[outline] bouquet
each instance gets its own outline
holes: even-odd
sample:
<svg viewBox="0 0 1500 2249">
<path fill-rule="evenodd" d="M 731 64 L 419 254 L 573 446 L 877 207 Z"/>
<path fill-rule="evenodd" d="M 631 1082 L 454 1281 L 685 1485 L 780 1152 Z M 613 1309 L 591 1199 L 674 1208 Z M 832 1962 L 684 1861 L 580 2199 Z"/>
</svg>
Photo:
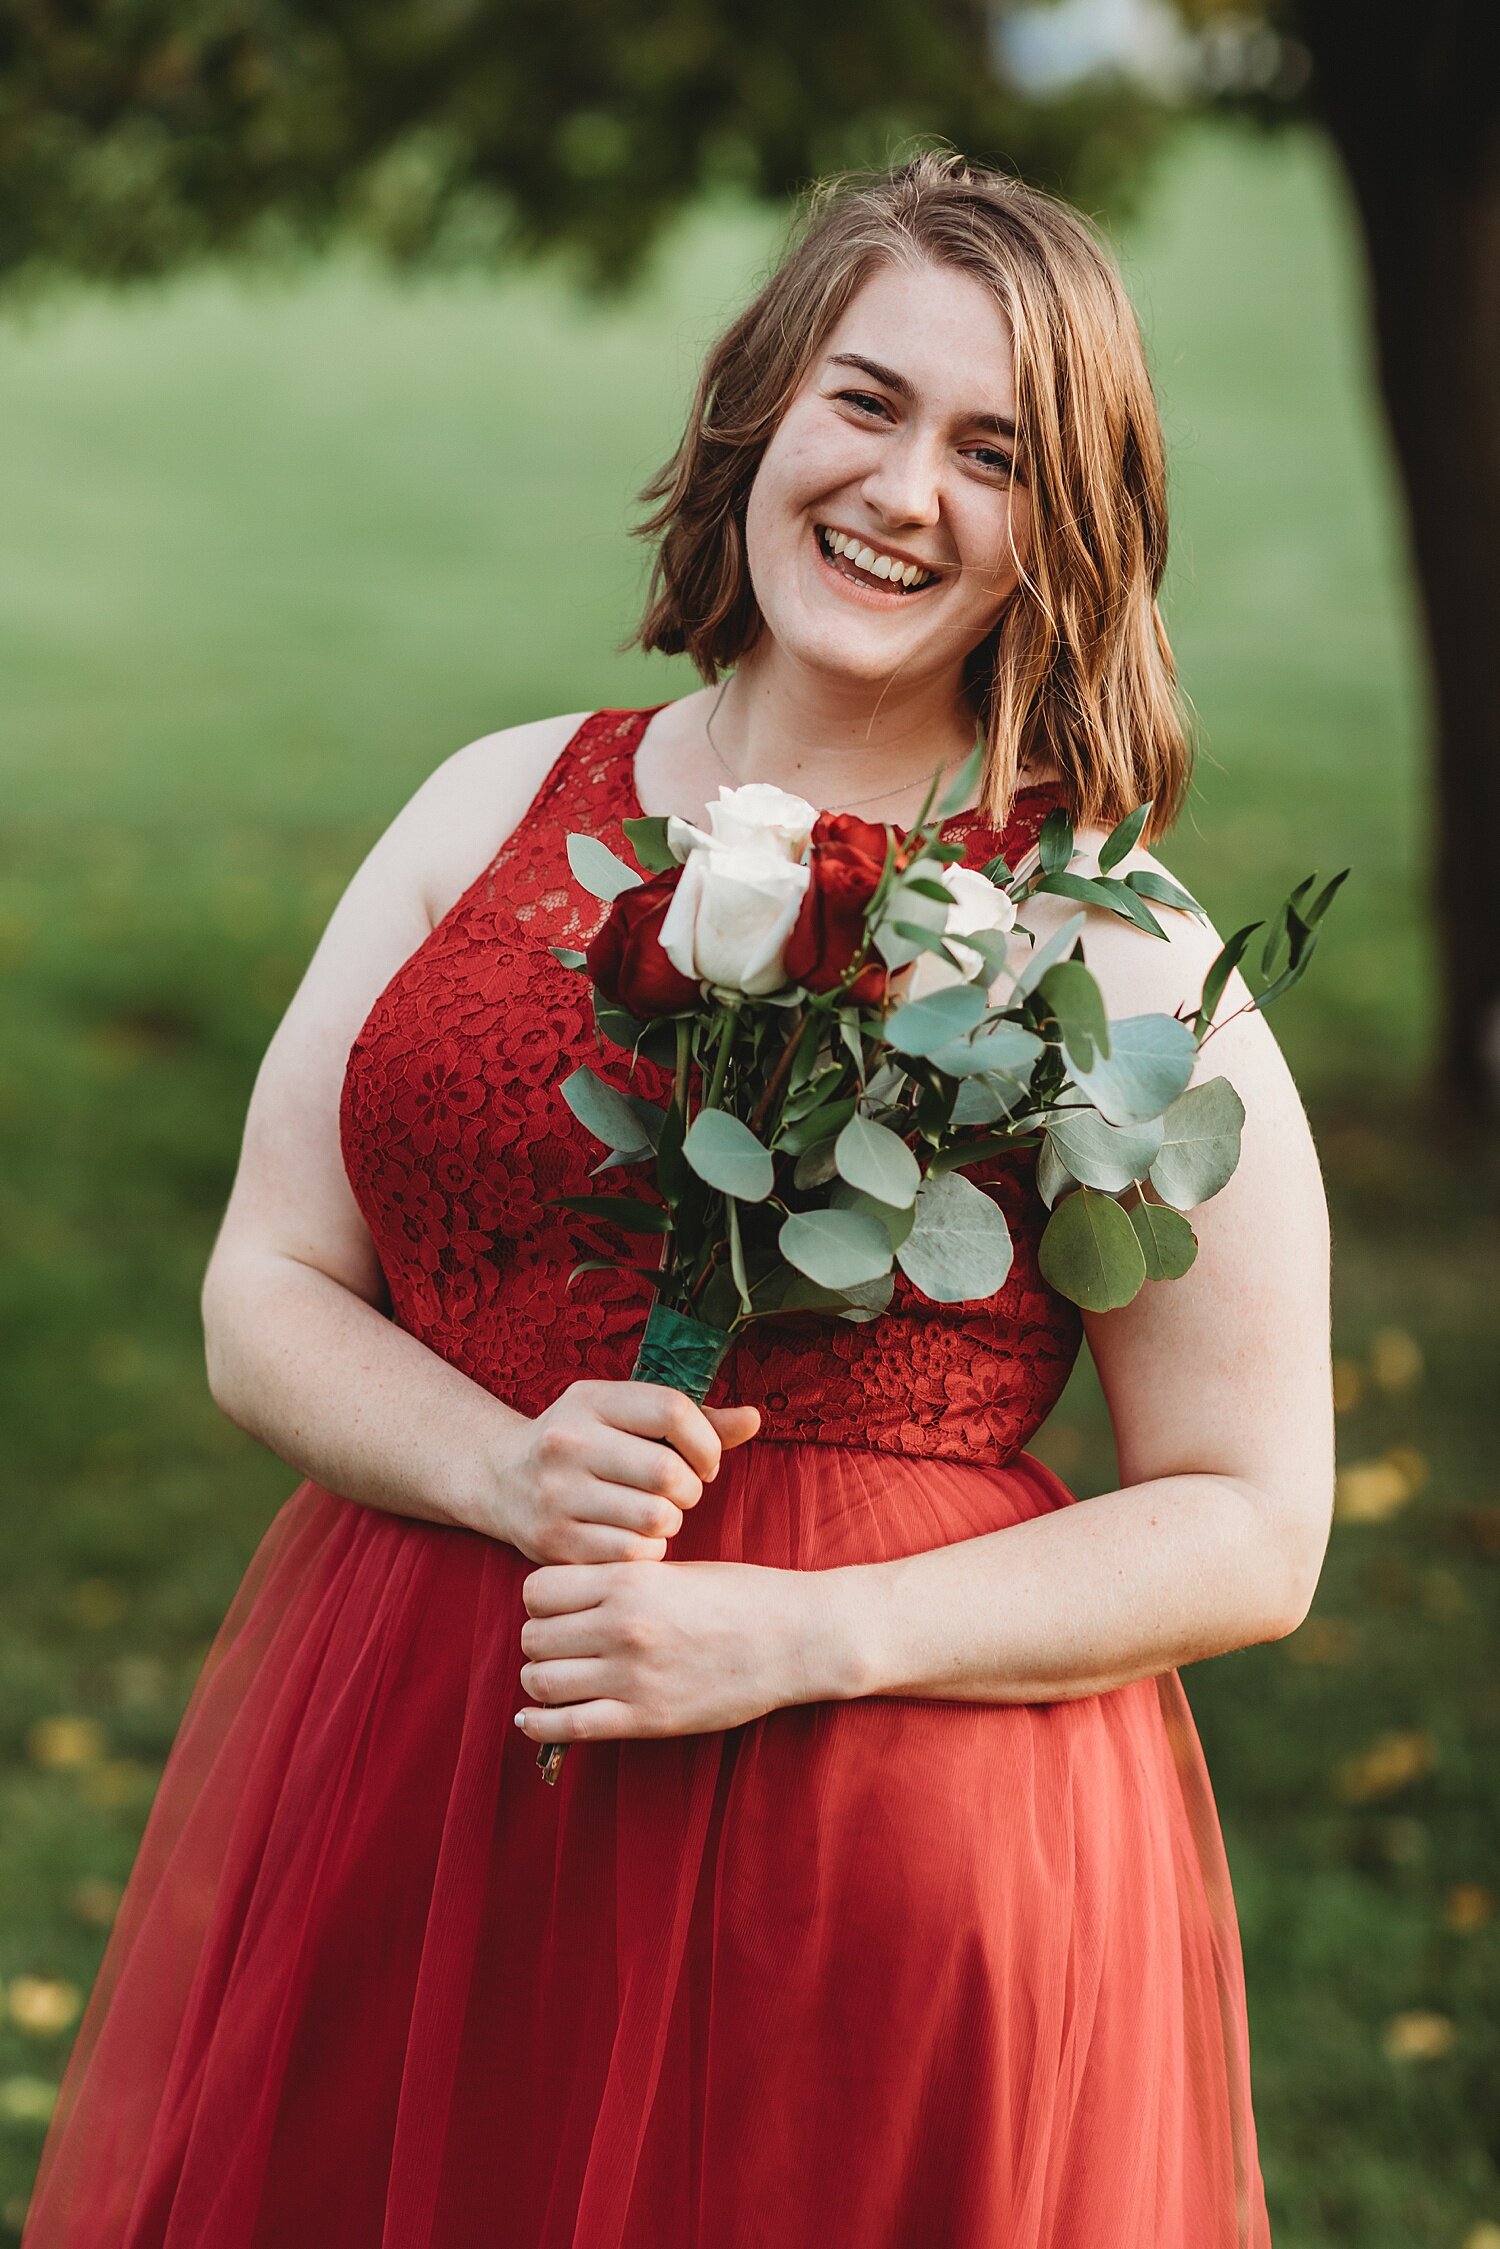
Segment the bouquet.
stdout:
<svg viewBox="0 0 1500 2249">
<path fill-rule="evenodd" d="M 751 1321 L 807 1310 L 862 1323 L 878 1318 L 892 1298 L 895 1270 L 936 1303 L 985 1300 L 1005 1284 L 1013 1253 L 1004 1213 L 969 1170 L 1029 1150 L 1048 1217 L 1038 1255 L 1048 1285 L 1095 1313 L 1126 1305 L 1146 1281 L 1180 1278 L 1197 1254 L 1189 1212 L 1221 1191 L 1238 1164 L 1243 1105 L 1224 1077 L 1189 1084 L 1230 975 L 1265 928 L 1251 1007 L 1264 1007 L 1302 976 L 1341 876 L 1300 883 L 1271 922 L 1243 927 L 1217 953 L 1194 1011 L 1110 1020 L 1081 942 L 1089 905 L 1165 938 L 1155 906 L 1203 915 L 1188 893 L 1154 870 L 1115 871 L 1141 835 L 1151 807 L 1143 803 L 1111 831 L 1092 875 L 1076 872 L 1072 823 L 1056 809 L 1018 870 L 997 857 L 973 871 L 940 827 L 977 784 L 984 748 L 978 743 L 934 811 L 932 787 L 910 832 L 831 812 L 767 783 L 721 789 L 705 830 L 671 815 L 624 820 L 635 868 L 588 834 L 567 838 L 574 877 L 611 909 L 585 952 L 554 946 L 557 959 L 590 979 L 600 1040 L 670 1071 L 670 1097 L 654 1103 L 581 1066 L 561 1086 L 572 1113 L 606 1150 L 591 1177 L 621 1168 L 656 1190 L 556 1196 L 553 1201 L 657 1246 L 655 1262 L 609 1254 L 585 1258 L 572 1271 L 630 1270 L 654 1290 L 632 1377 L 672 1385 L 701 1403 L 737 1331 Z M 1018 924 L 1018 909 L 1037 894 L 1060 895 L 1078 907 L 1043 944 Z M 547 1744 L 537 1762 L 555 1781 L 565 1745 Z"/>
</svg>

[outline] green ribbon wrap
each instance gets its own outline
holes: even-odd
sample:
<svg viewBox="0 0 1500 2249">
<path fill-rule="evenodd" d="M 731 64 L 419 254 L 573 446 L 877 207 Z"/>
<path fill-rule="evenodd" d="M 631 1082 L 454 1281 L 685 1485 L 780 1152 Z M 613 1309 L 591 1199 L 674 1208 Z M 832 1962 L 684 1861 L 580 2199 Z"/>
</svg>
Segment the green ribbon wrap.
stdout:
<svg viewBox="0 0 1500 2249">
<path fill-rule="evenodd" d="M 630 1379 L 676 1388 L 701 1405 L 733 1339 L 729 1333 L 682 1314 L 658 1300 L 650 1307 Z M 556 1783 L 567 1747 L 566 1743 L 541 1744 L 536 1762 L 548 1784 Z"/>
<path fill-rule="evenodd" d="M 733 1339 L 729 1333 L 684 1315 L 657 1299 L 650 1308 L 630 1379 L 677 1388 L 701 1406 Z"/>
</svg>

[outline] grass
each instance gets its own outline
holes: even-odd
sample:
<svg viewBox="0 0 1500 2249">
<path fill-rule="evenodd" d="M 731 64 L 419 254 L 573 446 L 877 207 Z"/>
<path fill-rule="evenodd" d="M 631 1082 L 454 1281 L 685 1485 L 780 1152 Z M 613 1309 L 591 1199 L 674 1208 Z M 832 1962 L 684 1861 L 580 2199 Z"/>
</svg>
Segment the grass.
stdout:
<svg viewBox="0 0 1500 2249">
<path fill-rule="evenodd" d="M 129 300 L 81 294 L 0 332 L 0 734 L 7 816 L 0 839 L 0 1222 L 5 1238 L 0 1436 L 7 1557 L 0 1620 L 0 2226 L 18 2231 L 46 2108 L 137 1834 L 196 1668 L 258 1537 L 296 1478 L 219 1417 L 204 1388 L 196 1299 L 257 1059 L 339 891 L 367 845 L 434 762 L 477 732 L 552 710 L 661 698 L 690 684 L 681 670 L 615 655 L 641 592 L 641 558 L 624 533 L 631 496 L 671 442 L 702 341 L 735 304 L 773 241 L 765 221 L 719 211 L 693 224 L 644 298 L 607 312 L 577 304 L 547 277 L 396 285 L 344 264 L 269 286 L 209 277 Z M 1225 924 L 1250 917 L 1311 866 L 1356 868 L 1310 979 L 1276 1017 L 1318 1126 L 1336 1212 L 1343 1455 L 1353 1469 L 1314 1616 L 1297 1636 L 1187 1673 L 1225 1821 L 1248 1960 L 1258 2119 L 1278 2249 L 1481 2249 L 1500 2215 L 1493 2091 L 1500 2038 L 1494 1632 L 1500 1523 L 1488 1444 L 1496 1222 L 1483 1159 L 1422 1089 L 1434 994 L 1422 895 L 1425 805 L 1418 667 L 1391 480 L 1369 396 L 1349 217 L 1319 146 L 1203 132 L 1183 143 L 1120 247 L 1148 334 L 1173 451 L 1176 534 L 1168 616 L 1206 741 L 1193 810 L 1168 855 Z M 1040 1447 L 1085 1491 L 1111 1480 L 1107 1432 L 1082 1374 Z"/>
</svg>

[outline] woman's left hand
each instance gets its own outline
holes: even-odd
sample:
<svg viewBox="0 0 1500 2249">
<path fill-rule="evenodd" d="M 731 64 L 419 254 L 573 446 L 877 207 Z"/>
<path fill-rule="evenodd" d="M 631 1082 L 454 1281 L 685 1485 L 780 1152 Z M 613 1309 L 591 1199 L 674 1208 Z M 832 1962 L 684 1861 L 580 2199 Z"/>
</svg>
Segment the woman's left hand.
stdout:
<svg viewBox="0 0 1500 2249">
<path fill-rule="evenodd" d="M 520 1684 L 531 1701 L 517 1712 L 517 1722 L 530 1740 L 545 1742 L 684 1735 L 724 1730 L 786 1705 L 838 1696 L 832 1679 L 829 1579 L 838 1574 L 715 1561 L 636 1560 L 542 1565 L 529 1573 L 522 1588 L 528 1618 L 522 1627 Z"/>
</svg>

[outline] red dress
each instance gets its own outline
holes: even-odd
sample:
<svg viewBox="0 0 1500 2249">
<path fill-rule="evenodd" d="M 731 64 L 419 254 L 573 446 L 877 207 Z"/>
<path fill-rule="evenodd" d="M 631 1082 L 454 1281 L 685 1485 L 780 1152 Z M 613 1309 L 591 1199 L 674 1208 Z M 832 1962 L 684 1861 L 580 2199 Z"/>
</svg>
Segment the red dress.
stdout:
<svg viewBox="0 0 1500 2249">
<path fill-rule="evenodd" d="M 526 1559 L 506 1543 L 361 1506 L 306 1480 L 267 1530 L 208 1659 L 170 1758 L 50 2129 L 23 2249 L 1263 2249 L 1269 2240 L 1250 2101 L 1245 1996 L 1229 1873 L 1197 1734 L 1176 1671 L 1089 1698 L 1023 1705 L 874 1698 L 785 1709 L 719 1734 L 577 1746 L 550 1788 L 515 1725 Z M 518 1410 L 536 1414 L 579 1376 L 627 1377 L 646 1302 L 636 1282 L 596 1272 L 567 1287 L 578 1224 L 540 1199 L 586 1188 L 596 1151 L 556 1090 L 580 1059 L 599 1067 L 585 986 L 548 948 L 584 942 L 604 912 L 569 876 L 564 835 L 586 828 L 619 846 L 646 712 L 600 711 L 563 750 L 520 827 L 383 991 L 351 1047 L 340 1115 L 347 1170 L 387 1274 L 395 1320 Z M 1076 1313 L 1038 1275 L 1039 1204 L 1016 1170 L 994 1177 L 1017 1243 L 1011 1279 L 985 1304 L 934 1306 L 899 1276 L 889 1313 L 863 1326 L 805 1314 L 744 1333 L 709 1398 L 759 1404 L 763 1433 L 727 1457 L 671 1552 L 805 1569 L 877 1561 L 980 1535 L 1075 1502 L 1022 1448 L 1059 1396 L 1079 1343 Z M 1053 797 L 1027 791 L 1002 838 L 967 814 L 947 824 L 973 864 L 1027 847 Z"/>
</svg>

